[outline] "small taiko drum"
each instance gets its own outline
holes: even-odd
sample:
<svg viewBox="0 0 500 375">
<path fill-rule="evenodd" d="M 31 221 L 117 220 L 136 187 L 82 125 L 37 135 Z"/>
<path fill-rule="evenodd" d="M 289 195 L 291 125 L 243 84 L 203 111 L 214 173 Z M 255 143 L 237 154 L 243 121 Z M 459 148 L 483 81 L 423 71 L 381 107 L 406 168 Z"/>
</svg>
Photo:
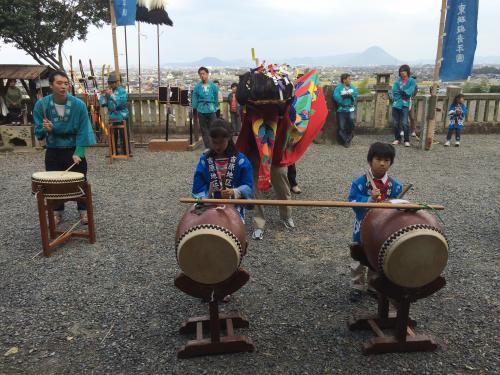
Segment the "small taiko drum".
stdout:
<svg viewBox="0 0 500 375">
<path fill-rule="evenodd" d="M 426 285 L 439 277 L 447 264 L 448 254 L 448 242 L 439 224 L 434 216 L 427 211 L 423 210 L 415 211 L 377 208 L 368 211 L 361 223 L 361 240 L 364 251 L 371 266 L 380 273 L 385 275 L 390 281 L 399 286 L 409 288 L 416 288 Z"/>
<path fill-rule="evenodd" d="M 46 198 L 51 200 L 80 198 L 85 195 L 83 188 L 85 184 L 85 178 L 84 174 L 76 172 L 54 171 L 47 171 L 43 172 L 37 172 L 32 174 L 32 192 L 36 193 L 41 189 Z"/>
<path fill-rule="evenodd" d="M 176 233 L 176 255 L 179 266 L 185 275 L 198 283 L 212 285 L 226 280 L 236 272 L 246 251 L 247 243 L 245 228 L 239 214 L 232 205 L 221 206 L 196 204 L 187 210 L 179 222 Z"/>
</svg>

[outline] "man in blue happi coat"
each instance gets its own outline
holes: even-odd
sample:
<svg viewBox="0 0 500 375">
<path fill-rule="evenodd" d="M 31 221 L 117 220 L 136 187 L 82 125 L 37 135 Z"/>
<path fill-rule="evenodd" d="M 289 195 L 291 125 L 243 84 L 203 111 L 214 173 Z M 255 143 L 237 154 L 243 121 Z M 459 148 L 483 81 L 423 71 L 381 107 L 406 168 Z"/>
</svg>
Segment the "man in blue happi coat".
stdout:
<svg viewBox="0 0 500 375">
<path fill-rule="evenodd" d="M 34 107 L 33 114 L 35 126 L 35 135 L 38 140 L 45 140 L 45 166 L 47 171 L 64 171 L 74 163 L 76 164 L 71 171 L 87 174 L 87 163 L 85 155 L 86 147 L 96 144 L 94 133 L 88 115 L 87 107 L 84 102 L 68 93 L 69 81 L 67 74 L 61 71 L 54 71 L 49 77 L 49 82 L 52 94 L 38 100 Z M 82 223 L 87 224 L 86 204 L 78 201 L 77 205 Z M 56 225 L 60 222 L 64 208 L 64 202 L 54 207 Z"/>
<path fill-rule="evenodd" d="M 206 148 L 210 148 L 210 144 L 209 133 L 211 124 L 216 118 L 216 113 L 219 105 L 218 94 L 218 88 L 209 78 L 209 70 L 205 67 L 200 67 L 197 72 L 201 80 L 195 86 L 192 93 L 192 108 L 197 111 L 199 123 L 201 129 L 203 141 Z"/>
</svg>

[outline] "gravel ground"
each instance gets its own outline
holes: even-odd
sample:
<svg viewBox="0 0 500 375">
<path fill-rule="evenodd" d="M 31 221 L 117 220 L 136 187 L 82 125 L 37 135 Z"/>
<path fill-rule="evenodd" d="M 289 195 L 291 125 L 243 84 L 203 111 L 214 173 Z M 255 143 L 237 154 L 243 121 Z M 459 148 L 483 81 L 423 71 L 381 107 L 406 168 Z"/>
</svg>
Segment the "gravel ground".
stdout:
<svg viewBox="0 0 500 375">
<path fill-rule="evenodd" d="M 173 279 L 179 271 L 173 251 L 175 227 L 185 208 L 177 199 L 189 193 L 192 174 L 199 153 L 150 153 L 143 149 L 137 149 L 133 159 L 108 165 L 104 147 L 89 151 L 89 177 L 93 187 L 98 242 L 92 246 L 80 239 L 68 242 L 49 258 L 37 256 L 41 248 L 36 203 L 30 191 L 30 174 L 44 169 L 41 152 L 0 155 L 1 192 L 0 209 L 0 373 L 63 374 L 324 374 L 498 374 L 499 362 L 499 185 L 500 135 L 466 135 L 460 148 L 445 148 L 438 144 L 432 152 L 398 147 L 392 174 L 405 183 L 413 183 L 416 189 L 406 197 L 418 201 L 443 204 L 448 208 L 442 213 L 451 247 L 451 255 L 445 274 L 447 286 L 436 294 L 413 305 L 410 312 L 419 323 L 416 332 L 433 336 L 441 347 L 434 353 L 388 354 L 368 357 L 361 354 L 360 345 L 371 336 L 364 332 L 349 332 L 345 323 L 352 314 L 376 311 L 376 303 L 368 298 L 356 304 L 349 301 L 349 244 L 353 215 L 350 209 L 295 208 L 293 216 L 298 227 L 292 234 L 281 227 L 276 207 L 267 208 L 268 224 L 264 242 L 250 241 L 249 252 L 242 263 L 253 277 L 222 309 L 242 311 L 249 317 L 251 328 L 239 331 L 253 340 L 257 352 L 179 360 L 175 352 L 187 340 L 176 332 L 185 318 L 206 313 L 206 305 L 174 288 Z M 366 152 L 374 136 L 358 136 L 349 150 L 338 146 L 313 145 L 297 166 L 303 199 L 345 199 L 352 179 L 366 170 Z M 76 209 L 67 209 L 64 225 L 69 226 L 76 220 Z M 12 346 L 19 349 L 18 354 L 4 355 Z"/>
</svg>

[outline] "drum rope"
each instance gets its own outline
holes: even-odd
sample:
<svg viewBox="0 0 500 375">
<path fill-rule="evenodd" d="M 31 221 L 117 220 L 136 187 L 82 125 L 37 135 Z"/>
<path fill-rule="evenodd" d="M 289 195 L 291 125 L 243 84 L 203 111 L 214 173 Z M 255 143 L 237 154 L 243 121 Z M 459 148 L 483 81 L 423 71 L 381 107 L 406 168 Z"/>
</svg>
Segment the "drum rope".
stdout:
<svg viewBox="0 0 500 375">
<path fill-rule="evenodd" d="M 436 216 L 443 225 L 445 225 L 445 223 L 443 219 L 436 209 L 428 204 L 426 203 L 418 203 L 421 207 L 426 209 L 430 209 L 432 213 Z"/>
<path fill-rule="evenodd" d="M 79 224 L 80 224 L 81 220 L 80 218 L 76 223 L 72 225 L 69 229 L 61 233 L 54 241 L 55 241 L 69 233 L 72 232 L 75 227 Z"/>
</svg>

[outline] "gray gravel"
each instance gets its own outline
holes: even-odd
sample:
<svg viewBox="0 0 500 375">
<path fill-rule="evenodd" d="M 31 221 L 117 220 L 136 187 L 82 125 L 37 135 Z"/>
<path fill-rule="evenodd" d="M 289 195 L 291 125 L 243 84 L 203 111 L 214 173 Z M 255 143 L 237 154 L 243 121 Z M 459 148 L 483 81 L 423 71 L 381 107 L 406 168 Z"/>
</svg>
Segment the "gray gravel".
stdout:
<svg viewBox="0 0 500 375">
<path fill-rule="evenodd" d="M 353 215 L 349 209 L 294 209 L 294 218 L 298 227 L 292 234 L 280 226 L 276 207 L 267 209 L 269 219 L 264 241 L 251 243 L 243 264 L 253 277 L 222 309 L 243 311 L 250 318 L 250 329 L 238 331 L 253 339 L 257 352 L 180 360 L 176 359 L 176 350 L 187 340 L 176 332 L 185 317 L 205 314 L 207 306 L 173 288 L 173 280 L 178 271 L 173 248 L 175 227 L 185 207 L 177 201 L 189 193 L 192 174 L 199 153 L 150 153 L 143 149 L 136 150 L 134 158 L 108 165 L 103 147 L 89 151 L 89 177 L 93 185 L 98 243 L 91 245 L 79 239 L 68 242 L 49 258 L 35 256 L 41 249 L 36 203 L 30 191 L 30 174 L 43 169 L 43 153 L 0 154 L 0 240 L 0 373 L 65 374 L 142 374 L 159 373 L 186 374 L 488 374 L 498 373 L 499 363 L 499 185 L 500 135 L 464 135 L 461 148 L 445 148 L 438 144 L 431 153 L 399 147 L 392 174 L 405 183 L 415 183 L 415 190 L 407 196 L 413 200 L 444 204 L 447 208 L 442 214 L 451 246 L 451 256 L 446 272 L 447 286 L 436 294 L 413 305 L 410 313 L 419 323 L 416 332 L 433 336 L 441 346 L 435 353 L 390 354 L 365 357 L 360 352 L 361 343 L 370 337 L 369 333 L 347 331 L 346 322 L 351 314 L 376 311 L 376 303 L 369 299 L 356 303 L 349 302 L 349 244 Z M 345 199 L 352 179 L 366 169 L 366 151 L 375 136 L 358 136 L 349 150 L 339 146 L 313 145 L 297 166 L 303 199 Z M 76 219 L 76 209 L 66 210 L 65 225 L 70 226 Z M 3 356 L 13 346 L 20 348 L 16 355 Z"/>
</svg>

